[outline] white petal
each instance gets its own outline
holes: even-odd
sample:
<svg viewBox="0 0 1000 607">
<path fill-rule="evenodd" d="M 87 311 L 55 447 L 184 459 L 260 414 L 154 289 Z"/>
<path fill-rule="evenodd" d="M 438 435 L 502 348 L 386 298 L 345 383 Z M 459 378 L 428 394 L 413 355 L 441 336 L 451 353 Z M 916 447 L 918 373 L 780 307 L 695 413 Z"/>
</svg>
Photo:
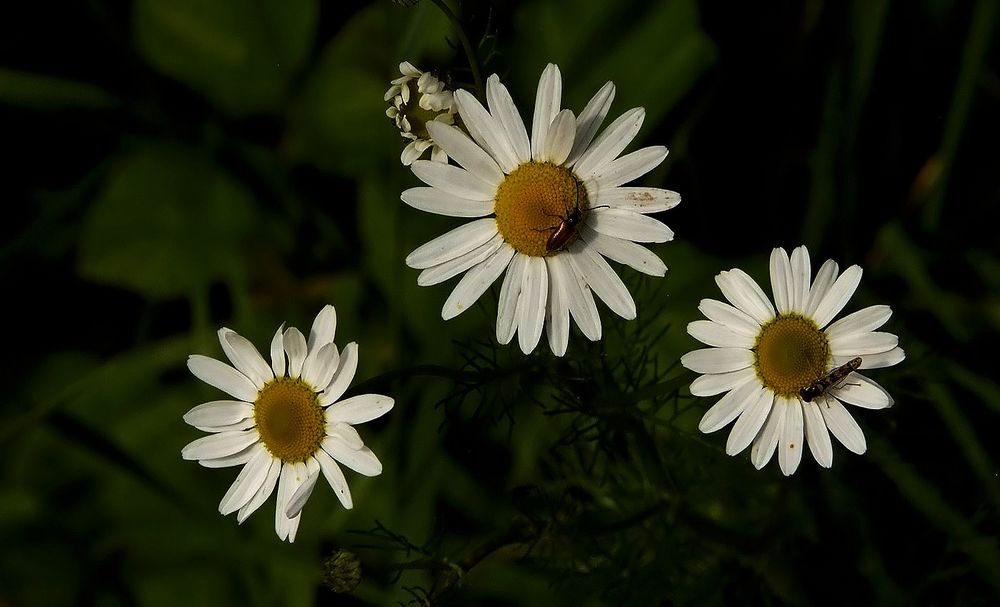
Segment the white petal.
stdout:
<svg viewBox="0 0 1000 607">
<path fill-rule="evenodd" d="M 183 417 L 184 421 L 193 426 L 220 426 L 239 422 L 253 416 L 253 409 L 250 404 L 242 401 L 220 400 L 205 403 L 197 406 L 188 411 Z"/>
<path fill-rule="evenodd" d="M 505 176 L 496 161 L 481 147 L 456 127 L 437 121 L 426 122 L 426 127 L 436 144 L 442 148 L 450 157 L 476 177 L 488 184 L 495 186 L 499 185 Z"/>
<path fill-rule="evenodd" d="M 562 82 L 558 66 L 550 63 L 546 66 L 540 78 L 536 94 L 531 137 L 531 155 L 534 160 L 541 161 L 544 143 L 546 139 L 548 129 L 559 110 L 561 102 Z"/>
<path fill-rule="evenodd" d="M 887 391 L 874 381 L 857 373 L 851 373 L 837 386 L 830 389 L 828 394 L 846 403 L 863 408 L 876 410 L 890 407 L 895 403 Z"/>
<path fill-rule="evenodd" d="M 571 152 L 576 131 L 576 118 L 571 110 L 565 109 L 558 113 L 549 127 L 542 151 L 542 161 L 562 165 Z"/>
<path fill-rule="evenodd" d="M 869 332 L 865 333 L 856 333 L 830 339 L 829 344 L 832 352 L 845 356 L 862 356 L 887 352 L 898 346 L 899 339 L 896 335 L 884 332 Z"/>
<path fill-rule="evenodd" d="M 682 356 L 680 362 L 684 367 L 697 373 L 706 374 L 724 373 L 744 369 L 751 366 L 754 360 L 753 352 L 744 348 L 722 348 L 715 347 L 701 349 L 689 352 Z"/>
<path fill-rule="evenodd" d="M 658 256 L 646 248 L 631 241 L 602 234 L 587 227 L 585 239 L 587 244 L 606 257 L 612 260 L 626 265 L 638 271 L 652 276 L 663 277 L 667 270 L 666 266 Z"/>
<path fill-rule="evenodd" d="M 570 259 L 578 271 L 585 279 L 587 283 L 604 303 L 615 313 L 627 320 L 633 320 L 636 316 L 636 307 L 633 299 L 621 279 L 600 255 L 588 247 L 583 245 L 578 241 L 568 251 Z"/>
<path fill-rule="evenodd" d="M 440 283 L 462 273 L 492 256 L 502 245 L 504 241 L 502 235 L 498 233 L 486 243 L 456 258 L 424 270 L 418 275 L 417 284 L 421 286 L 428 286 Z"/>
<path fill-rule="evenodd" d="M 290 497 L 287 503 L 285 511 L 285 515 L 290 518 L 298 516 L 304 507 L 312 493 L 320 474 L 320 466 L 313 457 L 306 461 L 308 475 L 305 480 Z"/>
<path fill-rule="evenodd" d="M 807 248 L 804 245 L 796 248 L 792 251 L 790 263 L 793 288 L 791 293 L 790 302 L 792 310 L 800 313 L 804 312 L 810 288 L 810 281 L 811 273 L 810 260 Z"/>
<path fill-rule="evenodd" d="M 458 257 L 484 244 L 498 234 L 496 221 L 492 218 L 483 218 L 462 225 L 440 236 L 417 248 L 407 256 L 405 262 L 407 266 L 417 269 L 425 269 L 442 264 Z"/>
<path fill-rule="evenodd" d="M 813 317 L 817 308 L 834 282 L 839 271 L 839 266 L 834 260 L 827 260 L 821 267 L 811 285 L 805 308 L 805 312 L 806 316 Z"/>
<path fill-rule="evenodd" d="M 662 163 L 669 153 L 665 146 L 651 146 L 630 153 L 617 159 L 606 165 L 595 169 L 589 179 L 596 181 L 600 191 L 610 190 L 644 175 Z"/>
<path fill-rule="evenodd" d="M 473 95 L 461 89 L 455 92 L 455 101 L 458 105 L 458 110 L 465 125 L 485 149 L 489 151 L 503 172 L 509 173 L 520 164 L 505 130 L 501 126 L 497 120 L 488 112 Z"/>
<path fill-rule="evenodd" d="M 801 406 L 798 401 L 782 399 L 778 398 L 775 406 L 783 406 L 785 417 L 783 432 L 777 449 L 780 468 L 785 476 L 789 476 L 795 472 L 801 460 L 803 448 L 803 414 Z"/>
<path fill-rule="evenodd" d="M 339 365 L 340 360 L 338 348 L 335 343 L 328 343 L 315 351 L 315 355 L 311 351 L 304 364 L 302 372 L 302 379 L 316 391 L 321 391 L 328 385 Z"/>
<path fill-rule="evenodd" d="M 247 340 L 230 329 L 224 327 L 217 332 L 220 342 L 225 353 L 235 368 L 253 382 L 258 389 L 262 388 L 265 384 L 274 378 L 271 368 L 264 360 L 254 346 Z"/>
<path fill-rule="evenodd" d="M 378 418 L 391 410 L 394 405 L 394 400 L 387 396 L 375 394 L 365 394 L 346 399 L 335 404 L 326 409 L 325 418 L 328 423 L 335 423 L 340 422 L 348 424 L 360 424 Z"/>
<path fill-rule="evenodd" d="M 284 377 L 286 368 L 286 361 L 283 344 L 284 323 L 276 331 L 271 343 L 270 350 L 272 368 L 276 377 Z"/>
<path fill-rule="evenodd" d="M 752 381 L 744 381 L 726 394 L 709 409 L 702 418 L 699 424 L 699 430 L 704 433 L 714 432 L 728 424 L 743 412 L 748 405 L 756 399 L 761 388 L 758 382 Z"/>
<path fill-rule="evenodd" d="M 550 263 L 550 271 L 561 272 L 565 278 L 566 298 L 570 313 L 583 334 L 591 341 L 596 341 L 601 338 L 602 330 L 600 317 L 590 289 L 585 279 L 567 254 L 561 254 L 552 258 L 554 263 Z"/>
<path fill-rule="evenodd" d="M 634 138 L 640 129 L 645 116 L 645 110 L 641 108 L 633 108 L 621 116 L 605 129 L 588 149 L 581 155 L 574 168 L 574 172 L 583 179 L 588 179 L 599 170 L 609 164 L 623 151 Z"/>
<path fill-rule="evenodd" d="M 321 468 L 322 473 L 335 493 L 345 509 L 353 509 L 353 504 L 352 497 L 345 477 L 337 463 L 324 451 L 321 449 L 315 453 L 314 457 L 318 462 Z"/>
<path fill-rule="evenodd" d="M 829 325 L 825 330 L 827 337 L 832 340 L 872 331 L 882 326 L 890 317 L 892 313 L 891 308 L 886 305 L 875 305 L 863 309 L 846 316 Z"/>
<path fill-rule="evenodd" d="M 740 348 L 749 350 L 753 347 L 755 340 L 752 336 L 731 329 L 725 325 L 708 320 L 699 320 L 688 323 L 687 332 L 694 338 L 707 345 L 726 348 Z"/>
<path fill-rule="evenodd" d="M 588 217 L 588 226 L 598 232 L 610 236 L 638 242 L 665 242 L 673 239 L 673 231 L 661 222 L 651 217 L 634 212 L 617 209 L 594 209 Z"/>
<path fill-rule="evenodd" d="M 341 438 L 334 436 L 329 436 L 322 441 L 322 448 L 339 463 L 365 476 L 376 476 L 382 473 L 382 464 L 371 450 L 367 447 L 357 450 L 350 448 Z"/>
<path fill-rule="evenodd" d="M 786 417 L 784 408 L 773 405 L 764 425 L 754 441 L 751 450 L 751 461 L 757 470 L 762 469 L 770 460 L 784 432 L 784 426 Z"/>
<path fill-rule="evenodd" d="M 701 397 L 712 396 L 729 391 L 756 377 L 756 372 L 752 367 L 724 373 L 701 375 L 692 382 L 690 386 L 690 391 L 692 395 Z"/>
<path fill-rule="evenodd" d="M 442 308 L 442 319 L 447 320 L 455 317 L 476 302 L 479 298 L 496 280 L 503 273 L 515 252 L 511 246 L 504 243 L 493 256 L 481 264 L 470 269 L 462 278 L 449 296 Z"/>
<path fill-rule="evenodd" d="M 358 432 L 354 427 L 347 423 L 341 422 L 326 423 L 326 434 L 330 436 L 336 436 L 343 440 L 343 442 L 353 449 L 360 449 L 365 446 L 363 440 Z"/>
<path fill-rule="evenodd" d="M 246 430 L 256 426 L 256 422 L 254 418 L 250 417 L 233 423 L 217 425 L 194 425 L 198 429 L 207 432 L 215 433 L 239 430 Z"/>
<path fill-rule="evenodd" d="M 524 270 L 521 287 L 516 309 L 519 345 L 523 353 L 530 354 L 536 347 L 542 333 L 548 290 L 548 279 L 545 261 L 540 257 L 528 257 Z"/>
<path fill-rule="evenodd" d="M 569 305 L 566 299 L 566 289 L 564 285 L 568 277 L 560 270 L 552 270 L 553 266 L 560 266 L 565 262 L 560 262 L 557 255 L 555 258 L 545 258 L 549 283 L 549 299 L 545 321 L 551 351 L 557 356 L 563 356 L 567 350 L 570 325 Z"/>
<path fill-rule="evenodd" d="M 417 141 L 412 141 L 404 147 L 400 155 L 400 161 L 402 165 L 409 166 L 421 156 L 426 149 L 425 147 L 419 147 Z"/>
<path fill-rule="evenodd" d="M 282 464 L 277 458 L 271 458 L 264 481 L 257 491 L 247 504 L 240 508 L 237 514 L 237 520 L 240 525 L 268 499 L 273 492 L 278 479 Z"/>
<path fill-rule="evenodd" d="M 404 191 L 401 195 L 401 200 L 412 207 L 423 211 L 446 216 L 465 218 L 473 218 L 486 216 L 493 213 L 494 204 L 492 200 L 478 201 L 460 197 L 434 187 L 416 187 Z"/>
<path fill-rule="evenodd" d="M 259 440 L 258 431 L 254 430 L 222 432 L 194 440 L 183 448 L 181 453 L 183 459 L 188 460 L 216 459 L 236 454 Z"/>
<path fill-rule="evenodd" d="M 832 467 L 833 456 L 832 445 L 826 423 L 823 417 L 818 404 L 814 402 L 802 403 L 804 411 L 805 431 L 810 450 L 814 458 L 821 466 L 828 468 Z"/>
<path fill-rule="evenodd" d="M 268 473 L 273 457 L 262 444 L 257 444 L 254 448 L 254 452 L 249 461 L 243 468 L 220 502 L 219 510 L 222 515 L 227 515 L 238 510 L 248 503 L 262 486 Z"/>
<path fill-rule="evenodd" d="M 741 452 L 752 442 L 765 422 L 773 404 L 774 396 L 769 390 L 759 387 L 757 392 L 752 394 L 748 404 L 735 423 L 727 441 L 726 453 L 732 456 Z"/>
<path fill-rule="evenodd" d="M 741 310 L 729 304 L 711 299 L 702 299 L 699 304 L 699 310 L 709 319 L 724 325 L 732 330 L 755 338 L 761 327 L 760 323 Z"/>
<path fill-rule="evenodd" d="M 297 518 L 290 519 L 284 514 L 287 508 L 288 500 L 302 482 L 297 480 L 297 476 L 304 479 L 305 466 L 301 465 L 302 473 L 297 475 L 296 468 L 301 464 L 283 463 L 279 477 L 275 513 L 275 527 L 280 540 L 288 539 L 291 543 L 294 539 L 294 530 L 297 526 Z"/>
<path fill-rule="evenodd" d="M 735 306 L 755 319 L 759 324 L 763 324 L 774 318 L 775 314 L 774 308 L 758 284 L 751 277 L 741 270 L 737 268 L 719 273 L 716 277 L 716 282 L 727 299 Z"/>
<path fill-rule="evenodd" d="M 515 254 L 509 266 L 501 287 L 498 303 L 498 309 L 496 331 L 497 342 L 506 345 L 512 339 L 517 327 L 517 304 L 521 290 L 522 279 L 529 257 L 521 254 Z"/>
<path fill-rule="evenodd" d="M 307 347 L 307 342 L 305 337 L 296 327 L 290 327 L 285 332 L 283 338 L 284 348 L 288 358 L 288 376 L 294 378 L 299 377 L 308 352 Z"/>
<path fill-rule="evenodd" d="M 232 367 L 218 360 L 200 355 L 192 355 L 188 357 L 187 365 L 192 374 L 206 383 L 223 391 L 240 400 L 252 402 L 257 398 L 258 389 L 250 379 Z"/>
<path fill-rule="evenodd" d="M 860 281 L 862 274 L 862 269 L 856 264 L 846 269 L 834 283 L 816 309 L 812 317 L 820 328 L 825 327 L 843 308 L 853 295 Z"/>
<path fill-rule="evenodd" d="M 334 341 L 337 324 L 337 318 L 335 308 L 331 305 L 326 305 L 317 315 L 313 322 L 308 340 L 308 348 L 310 352 Z"/>
<path fill-rule="evenodd" d="M 592 97 L 578 117 L 577 124 L 577 130 L 572 151 L 566 162 L 567 166 L 572 166 L 587 149 L 607 115 L 615 95 L 615 85 L 609 81 Z"/>
<path fill-rule="evenodd" d="M 887 352 L 865 356 L 860 367 L 861 370 L 868 369 L 883 368 L 893 366 L 901 362 L 905 359 L 905 353 L 903 349 L 897 347 Z M 838 364 L 844 364 L 850 357 L 844 357 Z M 835 363 L 839 357 L 834 356 Z"/>
<path fill-rule="evenodd" d="M 507 89 L 501 82 L 495 73 L 487 79 L 487 100 L 490 112 L 495 117 L 506 133 L 515 153 L 518 163 L 525 163 L 531 160 L 530 145 L 525 126 L 517 109 Z"/>
<path fill-rule="evenodd" d="M 816 402 L 830 431 L 846 448 L 857 454 L 863 454 L 866 450 L 866 442 L 862 430 L 847 410 L 840 402 L 833 398 L 821 397 Z"/>
<path fill-rule="evenodd" d="M 613 208 L 648 214 L 672 209 L 680 203 L 682 197 L 676 192 L 657 188 L 635 187 L 616 187 L 605 190 L 601 190 L 598 199 L 592 206 L 608 205 Z"/>
<path fill-rule="evenodd" d="M 792 309 L 792 297 L 793 283 L 789 258 L 783 248 L 773 248 L 770 259 L 770 277 L 774 298 L 774 303 L 778 313 L 786 313 Z"/>
<path fill-rule="evenodd" d="M 255 450 L 256 442 L 232 454 L 216 458 L 204 458 L 198 460 L 199 465 L 208 468 L 223 468 L 246 464 L 252 456 Z"/>
<path fill-rule="evenodd" d="M 320 405 L 325 407 L 331 405 L 339 399 L 347 389 L 353 380 L 356 371 L 358 360 L 358 346 L 356 342 L 351 342 L 345 348 L 341 358 L 340 364 L 330 382 L 324 391 L 320 396 Z"/>
<path fill-rule="evenodd" d="M 411 169 L 415 175 L 426 184 L 450 194 L 466 199 L 484 201 L 492 201 L 496 194 L 496 184 L 486 182 L 470 172 L 456 166 L 430 160 L 417 160 L 412 163 Z"/>
</svg>

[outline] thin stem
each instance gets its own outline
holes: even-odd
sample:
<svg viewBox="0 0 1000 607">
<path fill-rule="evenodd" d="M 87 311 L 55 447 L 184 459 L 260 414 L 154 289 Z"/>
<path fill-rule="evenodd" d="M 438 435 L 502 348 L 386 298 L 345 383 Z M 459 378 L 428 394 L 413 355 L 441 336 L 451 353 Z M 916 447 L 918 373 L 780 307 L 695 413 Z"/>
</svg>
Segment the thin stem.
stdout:
<svg viewBox="0 0 1000 607">
<path fill-rule="evenodd" d="M 445 4 L 444 0 L 431 0 L 449 19 L 452 23 L 456 31 L 467 57 L 473 77 L 476 91 L 476 96 L 481 102 L 485 102 L 485 93 L 480 68 L 472 45 L 464 30 L 461 22 L 457 15 Z"/>
</svg>

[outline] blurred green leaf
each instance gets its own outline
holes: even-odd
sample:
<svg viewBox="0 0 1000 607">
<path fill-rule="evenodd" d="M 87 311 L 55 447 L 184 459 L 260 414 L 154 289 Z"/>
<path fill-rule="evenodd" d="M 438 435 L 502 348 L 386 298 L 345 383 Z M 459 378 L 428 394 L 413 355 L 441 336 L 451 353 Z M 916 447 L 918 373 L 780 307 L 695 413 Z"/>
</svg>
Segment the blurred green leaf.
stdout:
<svg viewBox="0 0 1000 607">
<path fill-rule="evenodd" d="M 387 55 L 392 46 L 392 36 L 386 25 L 384 10 L 391 5 L 367 7 L 348 21 L 323 52 L 322 56 L 308 76 L 292 107 L 289 119 L 289 147 L 293 156 L 303 158 L 323 168 L 351 175 L 397 158 L 405 142 L 385 115 L 386 106 L 383 97 L 392 76 L 385 66 L 395 65 L 398 59 Z M 341 205 L 347 201 L 332 201 Z"/>
<path fill-rule="evenodd" d="M 0 103 L 37 109 L 67 109 L 71 108 L 92 109 L 101 109 L 115 107 L 120 103 L 117 98 L 98 86 L 88 83 L 39 74 L 8 69 L 0 67 Z"/>
<path fill-rule="evenodd" d="M 880 232 L 878 238 L 879 247 L 886 251 L 892 251 L 892 255 L 886 257 L 886 263 L 908 283 L 915 304 L 935 316 L 944 328 L 958 341 L 969 341 L 973 332 L 969 329 L 968 302 L 953 292 L 942 290 L 929 272 L 925 260 L 925 253 L 912 240 L 899 223 L 894 222 L 885 226 Z"/>
<path fill-rule="evenodd" d="M 311 49 L 318 15 L 318 0 L 264 0 L 248 3 L 237 0 L 214 0 L 210 2 L 195 0 L 138 0 L 133 9 L 134 33 L 139 50 L 153 66 L 202 93 L 229 112 L 242 115 L 279 108 L 289 83 Z"/>
<path fill-rule="evenodd" d="M 913 508 L 925 516 L 929 522 L 938 527 L 953 539 L 955 549 L 966 553 L 979 568 L 984 577 L 995 589 L 1000 590 L 1000 554 L 995 536 L 983 536 L 965 515 L 957 511 L 941 495 L 937 486 L 923 478 L 913 466 L 905 461 L 885 440 L 869 434 L 870 454 L 886 475 L 897 487 Z"/>
<path fill-rule="evenodd" d="M 153 298 L 166 298 L 184 295 L 224 277 L 238 275 L 242 272 L 241 241 L 247 236 L 254 212 L 250 191 L 218 168 L 205 156 L 182 147 L 145 147 L 126 156 L 112 172 L 85 220 L 78 258 L 78 268 L 81 275 L 95 281 L 123 287 Z"/>
<path fill-rule="evenodd" d="M 693 0 L 681 0 L 659 3 L 639 20 L 634 20 L 632 9 L 625 3 L 583 3 L 566 0 L 562 2 L 536 2 L 524 7 L 517 19 L 524 27 L 545 32 L 545 36 L 529 36 L 515 49 L 519 58 L 514 64 L 537 65 L 537 71 L 522 69 L 517 75 L 524 91 L 533 91 L 543 64 L 548 61 L 559 63 L 563 74 L 565 102 L 578 110 L 608 79 L 615 82 L 619 98 L 615 105 L 620 108 L 638 106 L 646 108 L 646 124 L 656 125 L 691 88 L 703 72 L 715 62 L 716 46 L 700 27 L 697 5 Z M 612 44 L 607 39 L 608 27 L 619 27 Z M 521 111 L 530 126 L 530 106 L 522 106 Z M 574 19 L 566 19 L 566 14 L 572 14 Z"/>
<path fill-rule="evenodd" d="M 979 478 L 985 492 L 996 508 L 1000 506 L 1000 485 L 996 476 L 996 468 L 983 444 L 978 437 L 975 429 L 952 395 L 942 384 L 927 382 L 926 387 L 929 398 L 951 434 L 956 444 L 971 468 Z"/>
</svg>

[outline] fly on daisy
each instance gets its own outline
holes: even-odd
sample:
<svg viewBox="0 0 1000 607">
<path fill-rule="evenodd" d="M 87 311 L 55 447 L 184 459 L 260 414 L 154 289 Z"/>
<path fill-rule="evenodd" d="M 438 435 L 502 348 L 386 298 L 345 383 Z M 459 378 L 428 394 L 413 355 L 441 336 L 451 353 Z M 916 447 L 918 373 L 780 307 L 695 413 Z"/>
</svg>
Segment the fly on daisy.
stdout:
<svg viewBox="0 0 1000 607">
<path fill-rule="evenodd" d="M 417 209 L 448 216 L 475 219 L 417 248 L 405 259 L 408 266 L 422 271 L 416 281 L 424 287 L 464 274 L 442 307 L 442 318 L 451 319 L 472 305 L 501 275 L 505 275 L 499 297 L 496 331 L 498 342 L 508 344 L 516 333 L 523 353 L 533 352 L 545 328 L 551 350 L 559 357 L 566 353 L 571 317 L 589 340 L 600 340 L 602 328 L 593 293 L 618 315 L 628 320 L 636 318 L 635 301 L 606 258 L 653 276 L 664 276 L 667 268 L 657 256 L 638 243 L 666 242 L 674 238 L 672 230 L 647 214 L 671 209 L 681 201 L 678 193 L 656 188 L 622 186 L 656 168 L 668 155 L 665 146 L 651 146 L 618 157 L 637 135 L 644 118 L 643 108 L 632 108 L 597 135 L 609 111 L 616 89 L 611 81 L 601 88 L 579 115 L 561 107 L 562 81 L 558 66 L 549 63 L 541 75 L 536 95 L 530 136 L 509 93 L 495 74 L 486 81 L 487 108 L 464 89 L 454 93 L 458 113 L 471 138 L 458 128 L 435 121 L 426 125 L 434 141 L 461 167 L 417 160 L 412 164 L 413 173 L 428 186 L 403 191 L 401 200 Z"/>
<path fill-rule="evenodd" d="M 212 435 L 195 440 L 182 449 L 182 457 L 210 468 L 244 466 L 218 508 L 223 515 L 236 512 L 239 524 L 261 506 L 277 488 L 275 527 L 280 540 L 294 541 L 302 512 L 321 472 L 345 508 L 353 508 L 350 490 L 338 463 L 366 476 L 377 476 L 383 465 L 363 441 L 353 426 L 380 417 L 392 408 L 394 399 L 372 393 L 340 400 L 354 378 L 358 360 L 358 344 L 351 342 L 340 352 L 333 342 L 336 328 L 336 309 L 328 305 L 317 315 L 307 339 L 298 329 L 279 327 L 270 345 L 270 365 L 250 342 L 226 327 L 218 332 L 221 345 L 232 366 L 202 355 L 190 355 L 187 366 L 196 377 L 230 395 L 234 399 L 214 401 L 196 406 L 183 416 L 187 423 Z"/>
<path fill-rule="evenodd" d="M 838 263 L 828 259 L 812 280 L 808 250 L 802 245 L 789 256 L 781 247 L 773 250 L 769 262 L 774 304 L 753 279 L 739 268 L 717 274 L 716 281 L 729 303 L 704 298 L 698 308 L 708 319 L 689 323 L 688 334 L 711 347 L 687 353 L 680 359 L 683 366 L 702 375 L 691 384 L 691 393 L 697 396 L 725 395 L 706 412 L 699 425 L 701 432 L 712 433 L 735 420 L 725 451 L 734 456 L 752 444 L 751 461 L 760 470 L 777 450 L 779 465 L 784 475 L 794 474 L 801 460 L 804 440 L 818 464 L 829 468 L 834 460 L 830 433 L 852 452 L 860 454 L 867 450 L 864 434 L 844 404 L 867 409 L 881 409 L 893 405 L 893 399 L 880 385 L 855 370 L 883 368 L 900 363 L 905 357 L 896 335 L 877 331 L 889 318 L 892 310 L 886 305 L 870 306 L 832 322 L 850 300 L 860 281 L 862 270 L 856 264 L 839 273 Z"/>
</svg>

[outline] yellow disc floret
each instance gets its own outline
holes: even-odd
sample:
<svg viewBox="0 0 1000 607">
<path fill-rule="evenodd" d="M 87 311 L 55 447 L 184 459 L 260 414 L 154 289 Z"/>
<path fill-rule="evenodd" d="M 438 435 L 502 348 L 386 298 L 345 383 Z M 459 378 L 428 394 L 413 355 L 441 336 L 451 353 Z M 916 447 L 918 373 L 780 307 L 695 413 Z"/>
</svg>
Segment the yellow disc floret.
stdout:
<svg viewBox="0 0 1000 607">
<path fill-rule="evenodd" d="M 557 252 L 547 250 L 547 243 L 550 237 L 571 214 L 578 210 L 583 213 L 589 208 L 586 189 L 569 169 L 550 163 L 527 162 L 518 167 L 507 176 L 497 189 L 494 209 L 498 228 L 505 241 L 520 253 L 531 256 L 541 257 Z M 576 239 L 576 233 L 574 229 L 566 245 Z"/>
<path fill-rule="evenodd" d="M 830 357 L 830 347 L 826 336 L 812 319 L 793 313 L 780 315 L 763 326 L 758 334 L 754 348 L 756 372 L 762 383 L 779 395 L 791 398 L 798 398 L 799 392 L 824 374 Z"/>
<path fill-rule="evenodd" d="M 267 383 L 260 391 L 254 405 L 254 416 L 262 442 L 271 454 L 284 462 L 304 462 L 317 451 L 325 435 L 325 423 L 324 412 L 313 389 L 301 380 L 283 377 Z"/>
</svg>

